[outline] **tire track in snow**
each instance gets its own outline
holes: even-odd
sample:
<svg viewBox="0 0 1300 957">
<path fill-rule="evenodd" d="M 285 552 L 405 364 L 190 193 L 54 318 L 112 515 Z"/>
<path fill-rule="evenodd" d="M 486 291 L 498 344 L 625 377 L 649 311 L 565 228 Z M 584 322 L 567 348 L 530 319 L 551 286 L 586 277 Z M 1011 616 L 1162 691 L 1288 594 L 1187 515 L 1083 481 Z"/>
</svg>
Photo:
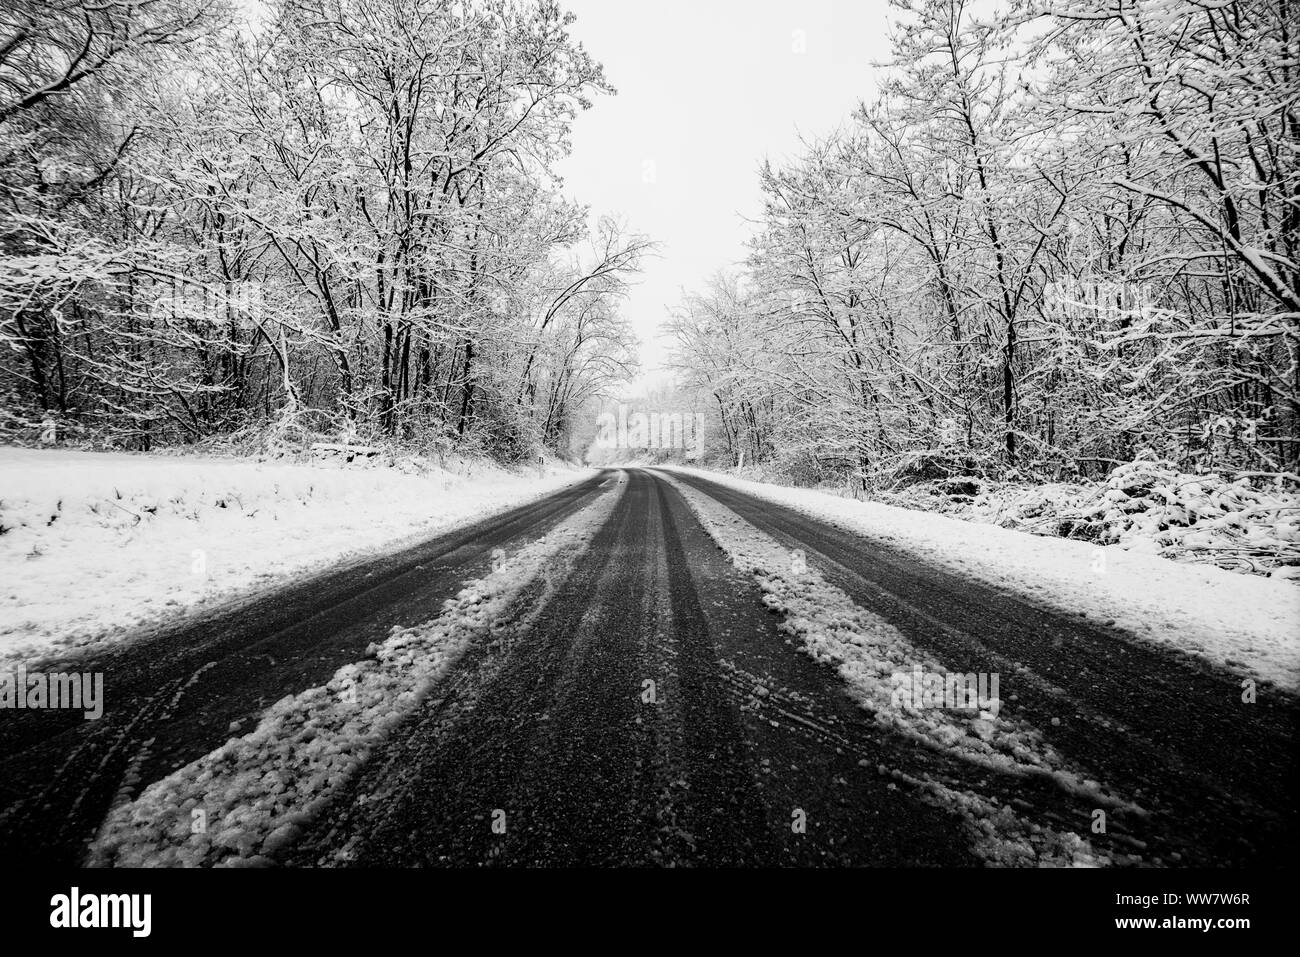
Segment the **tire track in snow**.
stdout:
<svg viewBox="0 0 1300 957">
<path fill-rule="evenodd" d="M 800 639 L 808 656 L 836 668 L 860 704 L 880 724 L 902 734 L 921 746 L 954 756 L 989 775 L 1039 779 L 1058 788 L 1063 799 L 1082 808 L 1122 809 L 1140 813 L 1138 807 L 1071 770 L 1034 728 L 998 714 L 992 717 L 940 708 L 915 709 L 895 706 L 893 675 L 921 667 L 928 672 L 943 672 L 943 665 L 910 643 L 889 623 L 859 606 L 810 568 L 798 567 L 792 552 L 701 491 L 665 475 L 679 490 L 711 536 L 739 568 L 756 576 L 768 605 L 784 615 L 784 628 Z M 891 769 L 897 778 L 926 792 L 935 802 L 964 816 L 976 838 L 975 851 L 990 863 L 1023 863 L 1026 849 L 1034 863 L 1095 865 L 1112 863 L 1110 857 L 1095 850 L 1082 834 L 1091 818 L 1081 813 L 1077 831 L 1039 825 L 1046 815 L 1024 816 L 1012 808 L 1005 789 L 1000 794 L 976 790 L 968 773 L 964 789 L 901 769 Z"/>
<path fill-rule="evenodd" d="M 539 607 L 520 608 L 518 621 L 502 620 L 496 651 L 458 667 L 469 690 L 459 702 L 431 694 L 284 859 L 292 865 L 413 866 L 574 866 L 975 865 L 963 819 L 914 796 L 917 789 L 881 776 L 874 765 L 916 752 L 907 741 L 874 725 L 854 706 L 836 677 L 789 647 L 753 580 L 726 561 L 676 490 L 648 472 L 632 471 L 627 494 L 585 556 Z M 875 759 L 868 768 L 854 755 L 759 702 L 750 708 L 732 681 L 736 668 L 764 676 L 775 697 L 803 700 L 825 726 L 839 728 Z M 806 831 L 792 829 L 792 811 L 806 817 Z M 656 701 L 644 699 L 647 678 L 654 682 Z"/>
</svg>

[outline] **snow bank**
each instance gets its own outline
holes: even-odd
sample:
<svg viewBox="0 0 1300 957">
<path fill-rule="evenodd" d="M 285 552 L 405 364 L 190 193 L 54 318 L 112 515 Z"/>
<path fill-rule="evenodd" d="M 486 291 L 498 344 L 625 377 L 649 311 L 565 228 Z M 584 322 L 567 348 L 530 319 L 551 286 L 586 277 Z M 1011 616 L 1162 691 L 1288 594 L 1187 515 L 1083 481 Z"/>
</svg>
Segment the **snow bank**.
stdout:
<svg viewBox="0 0 1300 957">
<path fill-rule="evenodd" d="M 554 470 L 543 479 L 534 471 L 515 475 L 485 464 L 463 475 L 406 464 L 405 469 L 271 464 L 235 459 L 0 448 L 0 663 L 32 659 L 120 635 L 122 631 L 370 552 L 390 549 L 548 494 L 591 473 Z"/>
<path fill-rule="evenodd" d="M 1246 675 L 1270 681 L 1293 691 L 1300 689 L 1300 590 L 1290 580 L 1242 575 L 1211 566 L 1180 563 L 1136 550 L 1037 535 L 878 503 L 856 501 L 817 491 L 760 484 L 700 469 L 674 468 L 794 509 L 850 531 L 908 551 L 926 561 L 1072 614 L 1081 613 L 1123 629 L 1139 638 L 1170 645 Z"/>
<path fill-rule="evenodd" d="M 1103 482 L 1087 485 L 1064 483 L 1033 485 L 995 482 L 972 476 L 958 476 L 919 483 L 898 492 L 874 493 L 888 504 L 937 511 L 957 517 L 1045 535 L 1056 535 L 1131 549 L 1183 561 L 1211 563 L 1234 571 L 1293 578 L 1300 576 L 1300 494 L 1275 481 L 1261 488 L 1248 479 L 1181 473 L 1168 463 L 1140 460 L 1117 467 Z"/>
<path fill-rule="evenodd" d="M 527 585 L 542 575 L 565 575 L 607 519 L 626 484 L 626 477 L 540 539 L 499 560 L 491 574 L 466 586 L 433 620 L 411 628 L 395 627 L 389 638 L 370 647 L 370 658 L 341 668 L 327 684 L 283 699 L 271 707 L 252 731 L 149 786 L 136 800 L 120 805 L 109 813 L 91 850 L 90 863 L 101 866 L 230 866 L 271 863 L 275 855 L 296 840 L 302 826 L 313 818 L 390 730 L 406 717 L 472 641 L 485 635 Z"/>
</svg>

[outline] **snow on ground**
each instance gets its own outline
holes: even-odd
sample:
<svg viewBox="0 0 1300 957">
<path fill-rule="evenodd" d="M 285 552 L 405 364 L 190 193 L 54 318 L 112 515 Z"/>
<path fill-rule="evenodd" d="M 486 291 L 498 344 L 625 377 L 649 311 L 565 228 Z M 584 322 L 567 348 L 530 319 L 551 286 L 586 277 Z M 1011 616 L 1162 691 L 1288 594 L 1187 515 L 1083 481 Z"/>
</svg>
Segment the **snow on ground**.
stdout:
<svg viewBox="0 0 1300 957">
<path fill-rule="evenodd" d="M 980 521 L 1044 535 L 1056 535 L 1140 551 L 1182 561 L 1209 563 L 1231 570 L 1283 578 L 1300 578 L 1300 493 L 1276 479 L 1263 485 L 1242 477 L 1181 473 L 1168 463 L 1144 459 L 1117 466 L 1103 481 L 1089 484 L 997 482 L 974 476 L 955 476 L 912 484 L 897 492 L 875 492 L 872 497 L 889 504 L 934 511 L 967 520 Z"/>
<path fill-rule="evenodd" d="M 878 503 L 854 501 L 822 492 L 757 483 L 710 471 L 677 467 L 670 470 L 694 474 L 915 554 L 918 558 L 1072 614 L 1081 613 L 1141 638 L 1182 649 L 1242 674 L 1269 681 L 1293 691 L 1300 689 L 1300 589 L 1290 580 L 1243 575 L 1209 566 L 1180 563 L 1138 551 L 1028 533 Z"/>
<path fill-rule="evenodd" d="M 880 724 L 920 744 L 999 773 L 1047 778 L 1072 795 L 1084 796 L 1099 806 L 1137 808 L 1106 793 L 1101 786 L 1072 772 L 1035 729 L 1001 713 L 995 694 L 980 704 L 989 710 L 914 706 L 922 703 L 897 699 L 895 675 L 908 675 L 916 668 L 935 675 L 946 669 L 913 645 L 887 621 L 862 608 L 779 543 L 703 493 L 673 481 L 703 525 L 739 569 L 756 576 L 767 605 L 783 615 L 782 629 L 800 640 L 806 653 L 816 660 L 836 666 L 855 700 Z M 989 863 L 1016 866 L 1091 866 L 1110 862 L 1078 834 L 1033 827 L 992 797 L 961 790 L 893 768 L 878 770 L 918 788 L 928 800 L 962 816 L 975 838 L 973 849 Z"/>
<path fill-rule="evenodd" d="M 435 619 L 411 628 L 394 628 L 389 638 L 371 646 L 367 659 L 341 668 L 327 684 L 284 698 L 267 710 L 254 730 L 149 786 L 137 799 L 119 804 L 106 818 L 91 852 L 90 863 L 101 866 L 237 866 L 270 863 L 278 852 L 293 843 L 302 829 L 396 724 L 408 715 L 473 640 L 486 634 L 528 584 L 543 575 L 553 581 L 565 576 L 610 515 L 627 482 L 623 474 L 617 484 L 541 538 L 502 558 L 488 576 L 466 586 Z"/>
<path fill-rule="evenodd" d="M 366 554 L 394 548 L 540 497 L 585 478 L 589 473 L 552 469 L 542 478 L 535 469 L 517 475 L 482 463 L 463 475 L 436 469 L 369 467 L 358 464 L 313 465 L 275 464 L 236 459 L 0 448 L 0 665 L 33 660 L 93 642 L 121 637 L 125 631 Z"/>
</svg>

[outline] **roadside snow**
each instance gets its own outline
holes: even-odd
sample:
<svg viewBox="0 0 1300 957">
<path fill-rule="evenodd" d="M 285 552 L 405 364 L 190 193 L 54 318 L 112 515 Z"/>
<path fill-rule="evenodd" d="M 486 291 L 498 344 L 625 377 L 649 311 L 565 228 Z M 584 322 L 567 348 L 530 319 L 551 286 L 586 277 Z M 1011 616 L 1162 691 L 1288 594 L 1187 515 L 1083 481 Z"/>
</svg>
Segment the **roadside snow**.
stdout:
<svg viewBox="0 0 1300 957">
<path fill-rule="evenodd" d="M 296 840 L 302 826 L 314 816 L 392 728 L 416 708 L 424 696 L 473 640 L 486 634 L 528 584 L 541 576 L 564 575 L 608 518 L 626 483 L 626 476 L 545 536 L 502 558 L 488 576 L 470 584 L 433 620 L 411 628 L 394 628 L 388 640 L 372 645 L 368 659 L 342 667 L 326 685 L 284 698 L 268 709 L 254 730 L 147 787 L 139 797 L 110 811 L 91 850 L 89 863 L 100 866 L 236 866 L 270 864 L 276 854 Z"/>
<path fill-rule="evenodd" d="M 938 512 L 964 520 L 984 522 L 1044 535 L 1054 535 L 1125 548 L 1180 561 L 1209 563 L 1232 571 L 1284 578 L 1300 578 L 1300 493 L 1276 479 L 1264 486 L 1244 477 L 1230 479 L 1214 474 L 1183 474 L 1168 463 L 1140 459 L 1117 467 L 1103 481 L 1087 485 L 1060 482 L 1047 484 L 1001 483 L 974 476 L 954 476 L 913 484 L 900 491 L 872 493 L 887 504 Z"/>
<path fill-rule="evenodd" d="M 1072 614 L 1082 613 L 1144 639 L 1179 648 L 1235 671 L 1295 691 L 1300 689 L 1300 589 L 1290 580 L 1242 575 L 1211 566 L 1180 563 L 1137 551 L 1027 533 L 878 503 L 854 501 L 821 492 L 756 483 L 705 470 L 672 466 L 668 471 L 695 475 L 793 509 L 817 519 L 910 552 L 931 563 Z"/>
<path fill-rule="evenodd" d="M 543 496 L 587 477 L 589 471 L 513 474 L 485 464 L 468 474 L 384 467 L 272 464 L 235 459 L 0 448 L 0 665 L 27 662 L 101 640 L 120 638 L 128 630 L 372 552 L 394 548 Z"/>
</svg>

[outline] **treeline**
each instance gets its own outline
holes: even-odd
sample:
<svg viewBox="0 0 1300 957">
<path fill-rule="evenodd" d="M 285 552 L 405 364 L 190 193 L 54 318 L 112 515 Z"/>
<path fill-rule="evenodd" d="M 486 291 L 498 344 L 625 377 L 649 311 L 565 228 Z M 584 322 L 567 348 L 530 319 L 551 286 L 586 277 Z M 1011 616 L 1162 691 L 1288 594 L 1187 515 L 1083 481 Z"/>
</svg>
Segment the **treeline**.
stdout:
<svg viewBox="0 0 1300 957">
<path fill-rule="evenodd" d="M 678 371 L 701 405 L 713 410 L 715 454 L 761 463 L 802 481 L 852 477 L 866 485 L 962 472 L 1027 478 L 1095 476 L 1136 457 L 1165 458 L 1187 471 L 1295 473 L 1300 462 L 1300 57 L 1294 0 L 1070 0 L 978 6 L 958 0 L 894 0 L 893 55 L 876 98 L 789 164 L 760 169 L 765 204 L 744 270 L 686 298 L 673 318 Z"/>
<path fill-rule="evenodd" d="M 634 341 L 617 308 L 648 244 L 609 218 L 592 225 L 587 209 L 564 199 L 553 165 L 567 150 L 570 123 L 595 95 L 612 92 L 599 65 L 567 34 L 572 17 L 551 0 L 274 0 L 242 10 L 218 0 L 6 0 L 0 22 L 0 432 L 18 440 L 85 441 L 136 448 L 230 436 L 267 440 L 319 434 L 475 450 L 510 459 L 565 445 L 575 410 L 634 366 Z"/>
</svg>

